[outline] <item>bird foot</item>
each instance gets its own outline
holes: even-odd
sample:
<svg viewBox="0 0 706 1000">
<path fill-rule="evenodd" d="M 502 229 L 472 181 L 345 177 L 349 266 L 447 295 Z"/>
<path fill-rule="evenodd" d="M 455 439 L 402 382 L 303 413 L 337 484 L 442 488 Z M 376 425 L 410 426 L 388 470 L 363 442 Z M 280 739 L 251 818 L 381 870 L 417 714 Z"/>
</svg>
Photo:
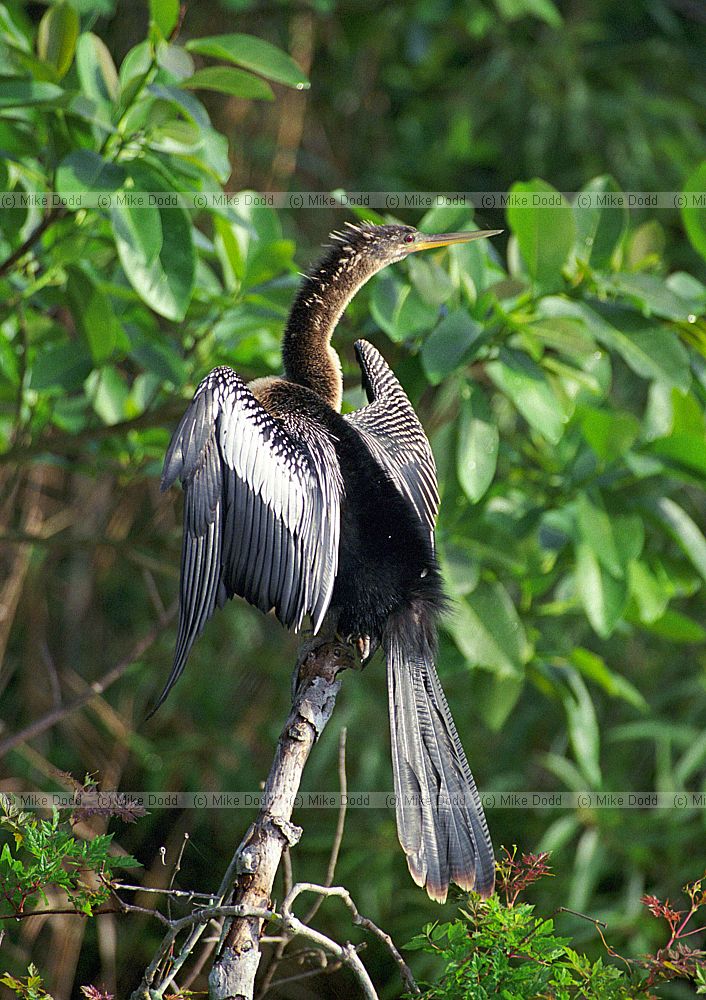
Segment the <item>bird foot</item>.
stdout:
<svg viewBox="0 0 706 1000">
<path fill-rule="evenodd" d="M 293 700 L 302 684 L 313 676 L 324 676 L 331 672 L 331 679 L 337 673 L 346 668 L 356 668 L 355 660 L 351 650 L 346 642 L 337 635 L 319 635 L 309 637 L 300 645 L 296 663 L 292 677 L 292 694 Z"/>
<path fill-rule="evenodd" d="M 366 635 L 357 635 L 351 634 L 345 640 L 346 644 L 352 646 L 357 652 L 360 662 L 360 669 L 363 669 L 368 663 L 376 651 L 379 644 L 377 640 L 371 640 L 370 636 Z"/>
</svg>

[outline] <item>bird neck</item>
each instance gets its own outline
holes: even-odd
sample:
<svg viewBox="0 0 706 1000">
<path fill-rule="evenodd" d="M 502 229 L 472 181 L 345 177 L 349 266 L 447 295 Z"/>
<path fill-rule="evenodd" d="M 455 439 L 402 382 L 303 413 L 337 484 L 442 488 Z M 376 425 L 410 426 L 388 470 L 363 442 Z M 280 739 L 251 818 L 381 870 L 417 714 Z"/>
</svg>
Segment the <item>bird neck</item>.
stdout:
<svg viewBox="0 0 706 1000">
<path fill-rule="evenodd" d="M 354 238 L 356 229 L 349 238 L 334 245 L 304 279 L 291 310 L 285 331 L 282 351 L 284 371 L 287 379 L 315 391 L 334 409 L 340 410 L 343 385 L 340 361 L 338 355 L 331 345 L 331 338 L 341 316 L 357 291 L 383 264 L 367 259 Z"/>
</svg>

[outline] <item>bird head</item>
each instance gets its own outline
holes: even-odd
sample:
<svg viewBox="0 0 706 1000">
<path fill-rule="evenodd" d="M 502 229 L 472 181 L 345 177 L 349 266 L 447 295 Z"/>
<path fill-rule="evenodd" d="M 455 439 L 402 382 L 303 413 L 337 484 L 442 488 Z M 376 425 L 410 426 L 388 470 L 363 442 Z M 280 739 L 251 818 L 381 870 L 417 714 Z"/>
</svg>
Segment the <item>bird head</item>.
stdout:
<svg viewBox="0 0 706 1000">
<path fill-rule="evenodd" d="M 346 228 L 343 232 L 331 234 L 331 238 L 356 253 L 361 254 L 375 262 L 376 270 L 405 258 L 411 253 L 498 235 L 503 230 L 484 230 L 430 235 L 419 231 L 410 226 L 393 224 L 381 225 L 346 223 Z"/>
</svg>

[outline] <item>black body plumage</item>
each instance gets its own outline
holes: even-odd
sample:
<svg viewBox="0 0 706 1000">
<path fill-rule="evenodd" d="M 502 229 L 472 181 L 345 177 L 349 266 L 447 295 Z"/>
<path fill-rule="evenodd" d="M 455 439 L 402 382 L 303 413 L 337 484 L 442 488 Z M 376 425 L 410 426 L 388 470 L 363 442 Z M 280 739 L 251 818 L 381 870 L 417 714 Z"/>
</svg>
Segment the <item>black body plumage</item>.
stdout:
<svg viewBox="0 0 706 1000">
<path fill-rule="evenodd" d="M 193 643 L 218 604 L 237 594 L 265 612 L 273 610 L 285 626 L 297 629 L 308 614 L 316 633 L 327 615 L 341 636 L 369 640 L 373 649 L 381 644 L 387 661 L 392 753 L 399 835 L 412 876 L 434 899 L 445 900 L 450 881 L 488 895 L 494 884 L 493 852 L 479 797 L 435 669 L 437 620 L 445 605 L 434 550 L 434 528 L 438 505 L 435 465 L 427 438 L 403 389 L 377 350 L 364 340 L 355 344 L 369 405 L 344 417 L 339 412 L 342 384 L 338 359 L 330 345 L 332 330 L 353 294 L 377 270 L 417 249 L 473 236 L 426 237 L 407 226 L 363 226 L 333 236 L 334 245 L 304 280 L 290 315 L 283 343 L 284 376 L 245 384 L 231 368 L 219 367 L 204 379 L 174 434 L 163 466 L 162 489 L 181 479 L 185 492 L 179 628 L 173 670 L 158 704 L 162 702 L 184 668 Z"/>
</svg>

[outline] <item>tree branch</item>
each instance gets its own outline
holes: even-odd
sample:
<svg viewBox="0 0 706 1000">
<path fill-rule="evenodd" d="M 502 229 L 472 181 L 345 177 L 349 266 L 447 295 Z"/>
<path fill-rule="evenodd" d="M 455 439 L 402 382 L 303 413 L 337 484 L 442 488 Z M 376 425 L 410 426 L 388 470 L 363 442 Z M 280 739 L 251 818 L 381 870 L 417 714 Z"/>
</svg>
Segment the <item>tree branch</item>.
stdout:
<svg viewBox="0 0 706 1000">
<path fill-rule="evenodd" d="M 20 246 L 15 249 L 0 265 L 0 277 L 2 277 L 12 269 L 15 265 L 33 246 L 53 223 L 64 214 L 64 208 L 55 208 L 50 211 L 33 231 L 29 235 Z"/>
<path fill-rule="evenodd" d="M 354 664 L 352 650 L 335 641 L 321 640 L 301 660 L 292 710 L 279 739 L 274 760 L 263 794 L 263 805 L 255 822 L 241 844 L 235 858 L 235 885 L 233 901 L 246 907 L 268 907 L 276 873 L 285 847 L 297 844 L 302 831 L 290 822 L 304 767 L 314 744 L 321 734 L 333 710 L 340 683 L 336 678 L 339 672 Z M 260 959 L 259 941 L 263 923 L 260 919 L 234 919 L 225 926 L 222 945 L 209 978 L 212 1000 L 240 997 L 252 1000 L 256 975 Z"/>
<path fill-rule="evenodd" d="M 317 894 L 323 898 L 333 896 L 341 898 L 351 913 L 353 923 L 364 928 L 372 933 L 387 946 L 399 968 L 401 976 L 408 991 L 416 993 L 421 993 L 409 968 L 389 935 L 368 918 L 360 914 L 348 891 L 344 887 L 322 886 L 310 883 L 297 883 L 289 893 L 282 904 L 282 913 L 285 926 L 292 928 L 305 926 L 293 916 L 291 908 L 294 901 L 302 892 L 309 892 Z M 342 961 L 347 960 L 341 955 Z"/>
</svg>

